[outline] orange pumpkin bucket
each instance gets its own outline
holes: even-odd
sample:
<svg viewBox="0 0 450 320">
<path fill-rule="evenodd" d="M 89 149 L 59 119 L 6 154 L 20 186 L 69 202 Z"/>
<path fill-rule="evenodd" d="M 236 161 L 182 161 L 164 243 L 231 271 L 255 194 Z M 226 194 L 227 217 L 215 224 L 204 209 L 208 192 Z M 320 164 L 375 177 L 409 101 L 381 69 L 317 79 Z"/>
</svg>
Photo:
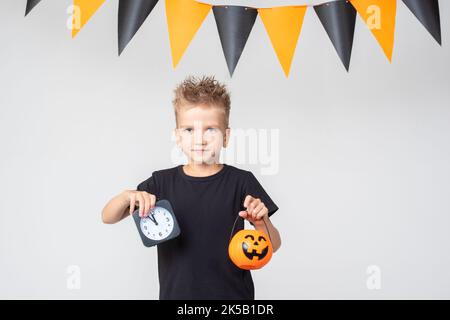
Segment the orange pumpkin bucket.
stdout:
<svg viewBox="0 0 450 320">
<path fill-rule="evenodd" d="M 231 232 L 228 250 L 229 257 L 236 266 L 245 270 L 249 270 L 260 269 L 270 261 L 273 253 L 273 249 L 270 234 L 267 236 L 265 232 L 258 230 L 250 230 L 246 229 L 238 231 L 231 239 L 233 234 L 237 220 L 240 217 L 239 214 L 235 221 Z M 266 228 L 268 230 L 267 225 Z"/>
</svg>

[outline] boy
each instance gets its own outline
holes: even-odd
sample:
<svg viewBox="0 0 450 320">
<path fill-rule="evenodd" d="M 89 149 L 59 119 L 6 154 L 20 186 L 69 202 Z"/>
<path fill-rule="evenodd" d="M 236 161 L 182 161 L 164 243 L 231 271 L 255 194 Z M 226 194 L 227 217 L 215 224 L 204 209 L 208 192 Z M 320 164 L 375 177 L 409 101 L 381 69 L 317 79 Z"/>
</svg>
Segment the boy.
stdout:
<svg viewBox="0 0 450 320">
<path fill-rule="evenodd" d="M 281 246 L 279 231 L 274 227 L 269 218 L 278 208 L 251 172 L 239 169 L 233 166 L 219 163 L 220 150 L 228 145 L 230 134 L 229 122 L 230 98 L 225 86 L 219 83 L 212 77 L 204 77 L 200 78 L 188 77 L 175 90 L 174 104 L 176 124 L 175 135 L 177 144 L 187 156 L 188 164 L 153 172 L 152 176 L 139 184 L 136 190 L 126 190 L 110 200 L 102 211 L 103 223 L 115 223 L 133 213 L 137 205 L 140 217 L 146 217 L 159 199 L 166 199 L 170 201 L 180 227 L 181 233 L 178 237 L 157 245 L 160 290 L 159 299 L 254 299 L 254 286 L 250 271 L 240 269 L 233 264 L 228 255 L 228 246 L 233 225 L 238 214 L 249 221 L 256 229 L 270 232 L 274 253 Z M 244 229 L 244 220 L 239 218 L 236 230 Z"/>
</svg>

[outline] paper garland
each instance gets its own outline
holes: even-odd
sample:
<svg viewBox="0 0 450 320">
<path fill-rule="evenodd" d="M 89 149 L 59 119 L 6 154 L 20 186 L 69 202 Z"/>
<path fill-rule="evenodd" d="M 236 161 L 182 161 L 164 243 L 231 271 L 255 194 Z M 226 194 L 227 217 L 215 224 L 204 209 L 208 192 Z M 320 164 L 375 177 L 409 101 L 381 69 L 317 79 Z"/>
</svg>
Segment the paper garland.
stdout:
<svg viewBox="0 0 450 320">
<path fill-rule="evenodd" d="M 78 18 L 79 20 L 79 27 L 74 27 L 72 30 L 72 38 L 74 38 L 77 34 L 95 13 L 106 0 L 74 0 L 73 3 L 75 8 L 79 8 L 79 16 L 74 13 L 73 15 L 73 19 Z M 74 20 L 73 25 L 77 24 Z"/>
<path fill-rule="evenodd" d="M 441 35 L 440 20 L 439 7 L 438 0 L 402 0 L 405 4 L 434 38 L 441 46 Z"/>
<path fill-rule="evenodd" d="M 258 9 L 259 15 L 265 27 L 267 33 L 285 74 L 287 78 L 290 72 L 290 68 L 302 27 L 307 7 L 305 6 L 290 6 L 288 7 L 262 8 Z"/>
<path fill-rule="evenodd" d="M 214 5 L 192 0 L 165 0 L 166 13 L 171 49 L 173 68 L 177 66 L 187 48 L 209 12 L 213 11 L 222 48 L 230 75 L 232 76 L 242 54 L 257 17 L 260 17 L 279 61 L 286 76 L 289 76 L 290 68 L 301 31 L 304 17 L 308 7 L 313 7 L 346 70 L 349 71 L 355 29 L 356 13 L 361 17 L 374 36 L 389 61 L 391 61 L 394 46 L 395 24 L 398 0 L 336 0 L 310 6 L 305 5 L 281 6 L 270 8 L 256 8 L 234 5 Z M 159 0 L 119 0 L 118 17 L 118 51 L 120 55 L 135 35 L 156 5 Z M 442 41 L 441 36 L 440 17 L 438 0 L 401 0 L 440 45 Z M 73 0 L 74 8 L 73 18 L 74 22 L 73 38 L 107 0 Z M 27 0 L 26 15 L 42 0 Z"/>
<path fill-rule="evenodd" d="M 346 1 L 336 1 L 315 6 L 313 6 L 319 18 L 327 33 L 347 71 L 349 70 L 349 67 L 353 42 L 356 18 L 356 11 L 350 3 Z"/>
<path fill-rule="evenodd" d="M 223 50 L 230 74 L 232 75 L 241 55 L 254 24 L 258 13 L 256 9 L 239 6 L 214 6 L 213 9 L 215 19 L 219 35 Z"/>
<path fill-rule="evenodd" d="M 31 11 L 41 0 L 27 0 L 27 2 L 25 16 L 29 14 Z"/>
<path fill-rule="evenodd" d="M 175 68 L 183 55 L 185 51 L 211 9 L 211 6 L 193 1 L 178 1 L 166 0 L 166 12 L 169 35 L 172 56 L 173 66 Z"/>
<path fill-rule="evenodd" d="M 119 0 L 118 25 L 118 34 L 119 56 L 134 36 L 155 6 L 159 0 Z"/>
<path fill-rule="evenodd" d="M 376 39 L 380 45 L 389 61 L 392 61 L 392 56 L 394 44 L 395 28 L 397 4 L 397 0 L 351 0 L 351 4 L 353 5 Z"/>
</svg>

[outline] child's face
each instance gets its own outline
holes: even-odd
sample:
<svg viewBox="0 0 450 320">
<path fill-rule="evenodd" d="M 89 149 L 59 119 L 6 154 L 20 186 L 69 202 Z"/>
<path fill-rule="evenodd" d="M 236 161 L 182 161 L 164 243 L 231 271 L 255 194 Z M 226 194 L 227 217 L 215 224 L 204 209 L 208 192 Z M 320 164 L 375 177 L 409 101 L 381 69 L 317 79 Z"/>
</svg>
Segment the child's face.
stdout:
<svg viewBox="0 0 450 320">
<path fill-rule="evenodd" d="M 225 127 L 223 111 L 216 107 L 199 105 L 183 107 L 178 110 L 178 126 L 175 130 L 177 144 L 188 158 L 190 163 L 201 164 L 209 164 L 218 163 L 222 147 L 226 147 L 228 141 L 230 129 Z"/>
</svg>

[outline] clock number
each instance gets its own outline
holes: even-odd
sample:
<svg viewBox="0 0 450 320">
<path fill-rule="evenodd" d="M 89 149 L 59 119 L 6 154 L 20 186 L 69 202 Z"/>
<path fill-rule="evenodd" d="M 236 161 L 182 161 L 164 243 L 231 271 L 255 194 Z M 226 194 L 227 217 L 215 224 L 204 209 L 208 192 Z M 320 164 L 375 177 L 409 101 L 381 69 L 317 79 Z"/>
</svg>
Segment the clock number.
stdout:
<svg viewBox="0 0 450 320">
<path fill-rule="evenodd" d="M 173 227 L 173 218 L 170 212 L 169 212 L 164 208 L 160 208 L 158 207 L 150 211 L 149 215 L 145 218 L 141 218 L 141 233 L 151 240 L 156 241 L 162 241 L 170 235 L 172 231 Z"/>
</svg>

